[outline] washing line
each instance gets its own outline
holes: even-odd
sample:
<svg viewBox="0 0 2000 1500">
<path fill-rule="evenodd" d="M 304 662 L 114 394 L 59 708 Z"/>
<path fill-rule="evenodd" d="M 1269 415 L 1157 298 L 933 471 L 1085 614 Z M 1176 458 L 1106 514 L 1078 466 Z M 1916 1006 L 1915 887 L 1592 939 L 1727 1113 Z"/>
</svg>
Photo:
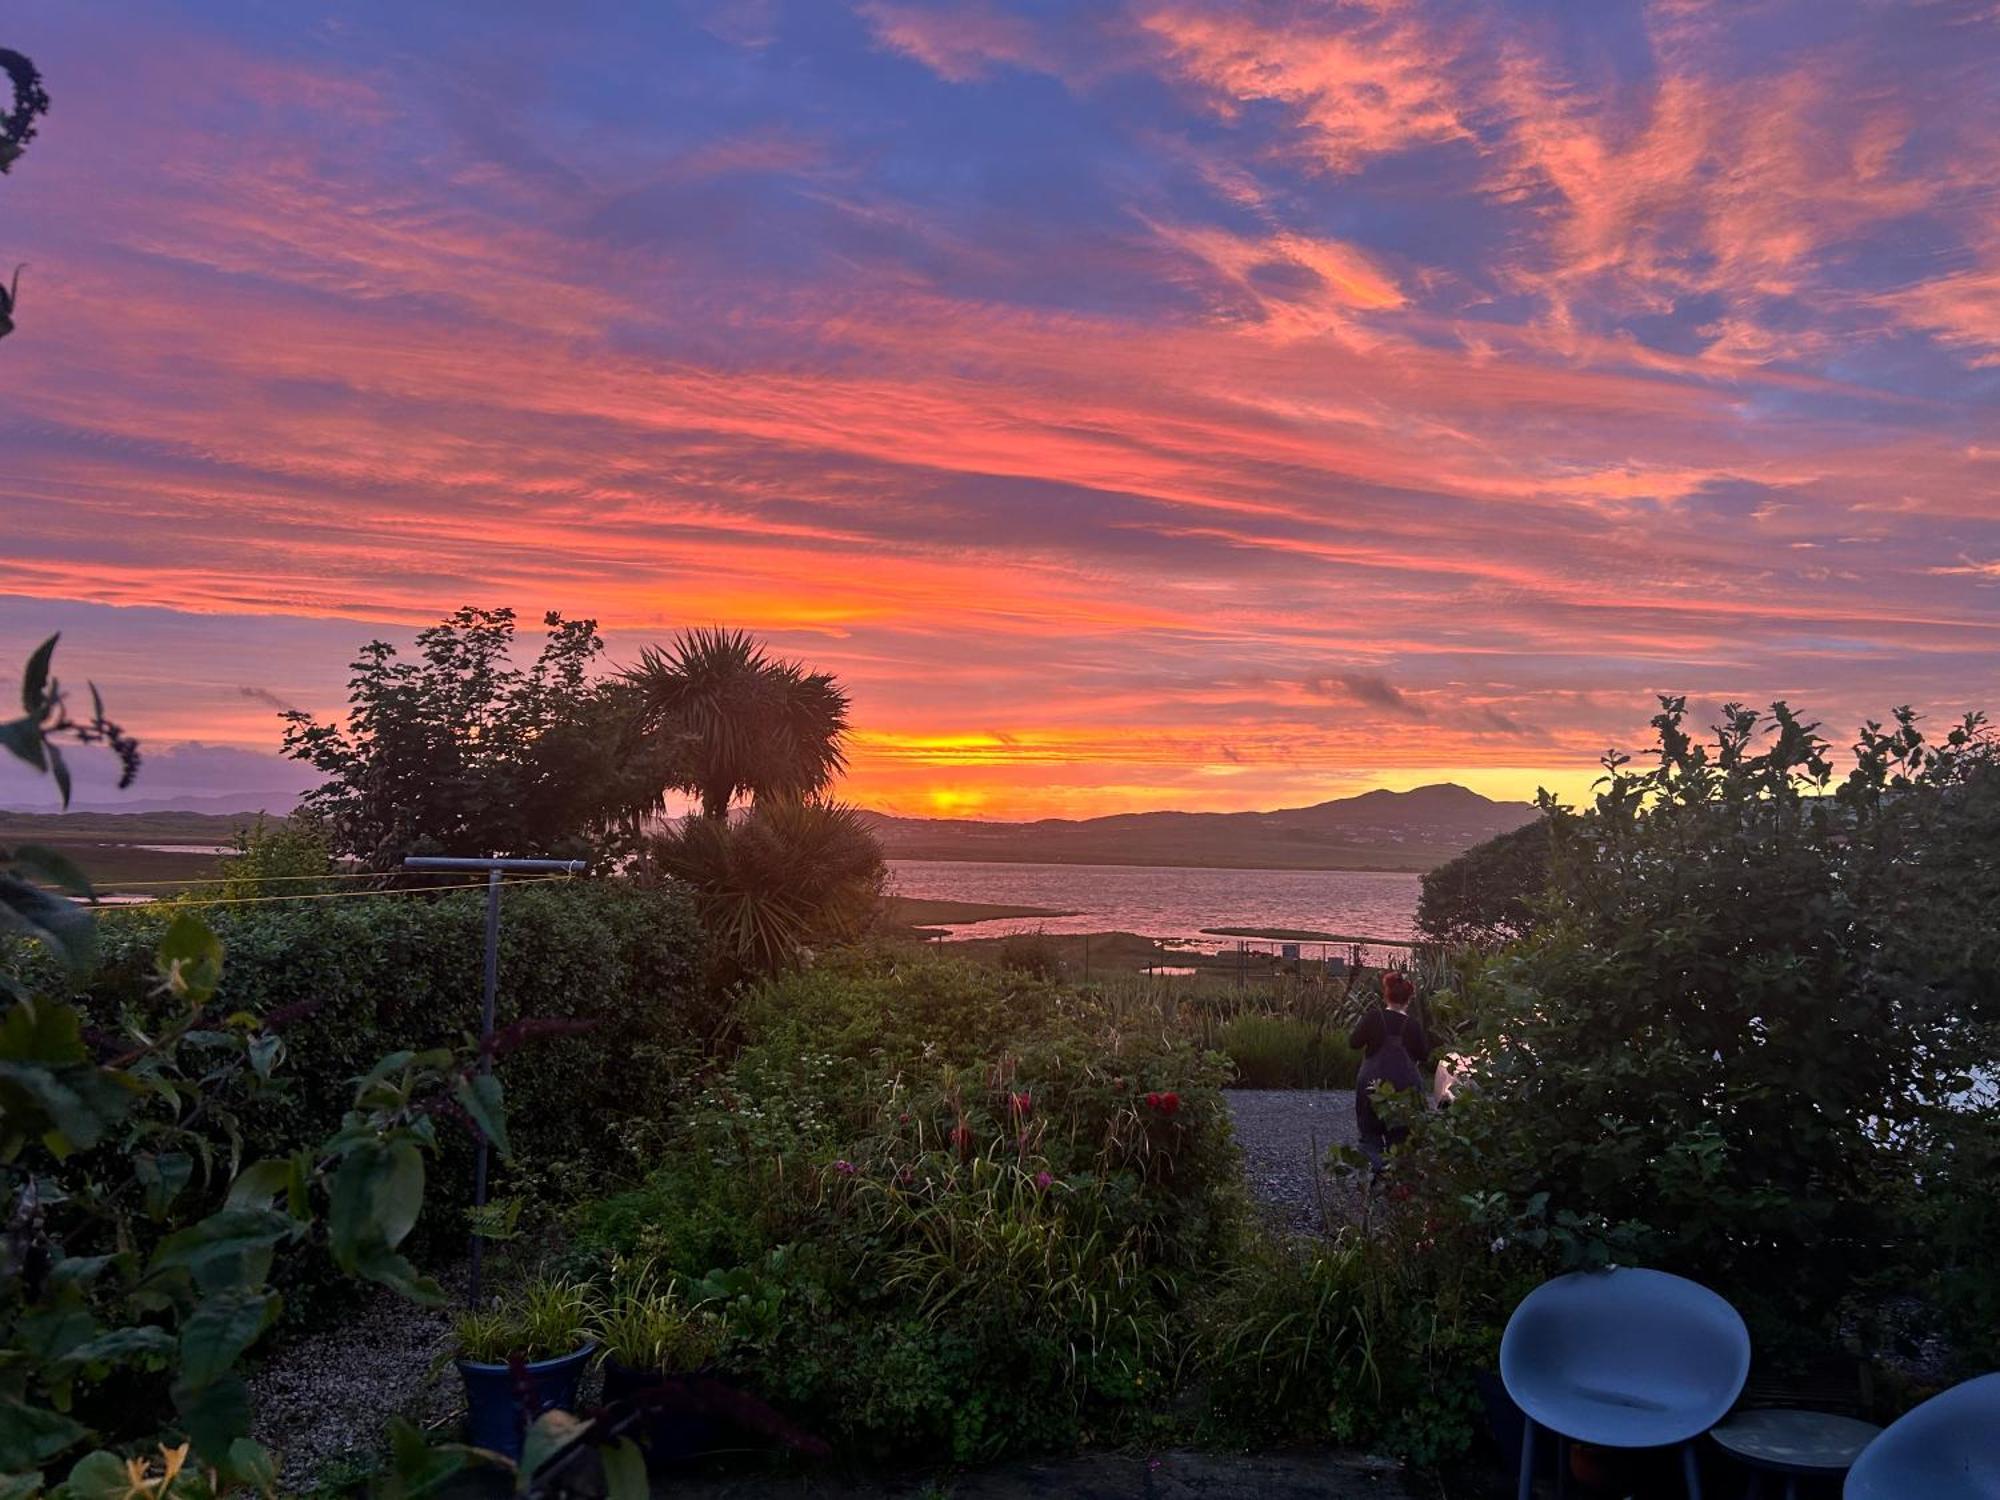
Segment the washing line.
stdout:
<svg viewBox="0 0 2000 1500">
<path fill-rule="evenodd" d="M 191 897 L 175 904 L 185 906 L 220 907 L 277 902 L 318 901 L 341 899 L 373 899 L 430 895 L 454 891 L 487 889 L 488 882 L 480 881 L 453 885 L 376 890 L 352 890 L 249 897 Z M 568 880 L 569 876 L 537 876 L 497 882 L 504 887 Z"/>
</svg>

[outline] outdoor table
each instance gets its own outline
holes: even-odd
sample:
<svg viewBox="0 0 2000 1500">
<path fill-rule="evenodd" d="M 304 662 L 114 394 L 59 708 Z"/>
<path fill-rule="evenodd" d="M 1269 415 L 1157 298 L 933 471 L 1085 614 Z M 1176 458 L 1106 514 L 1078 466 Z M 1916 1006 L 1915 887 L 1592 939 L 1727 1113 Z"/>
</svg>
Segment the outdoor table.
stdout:
<svg viewBox="0 0 2000 1500">
<path fill-rule="evenodd" d="M 1882 1431 L 1877 1425 L 1830 1413 L 1782 1409 L 1758 1409 L 1738 1413 L 1711 1430 L 1710 1436 L 1723 1450 L 1752 1471 L 1749 1495 L 1762 1495 L 1766 1473 L 1785 1475 L 1785 1500 L 1795 1500 L 1800 1478 L 1835 1478 L 1845 1475 L 1859 1454 Z"/>
</svg>

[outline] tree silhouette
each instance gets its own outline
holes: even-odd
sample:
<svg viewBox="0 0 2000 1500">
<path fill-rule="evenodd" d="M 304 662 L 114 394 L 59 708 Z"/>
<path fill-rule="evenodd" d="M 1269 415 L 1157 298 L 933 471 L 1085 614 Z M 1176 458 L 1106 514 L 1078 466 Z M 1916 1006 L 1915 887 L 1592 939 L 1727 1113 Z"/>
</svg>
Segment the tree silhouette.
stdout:
<svg viewBox="0 0 2000 1500">
<path fill-rule="evenodd" d="M 806 671 L 799 663 L 772 658 L 743 631 L 711 627 L 685 631 L 668 648 L 648 647 L 624 676 L 636 699 L 640 725 L 660 741 L 679 770 L 679 786 L 699 797 L 704 817 L 723 821 L 738 795 L 800 799 L 822 793 L 844 768 L 849 698 L 830 674 Z"/>
</svg>

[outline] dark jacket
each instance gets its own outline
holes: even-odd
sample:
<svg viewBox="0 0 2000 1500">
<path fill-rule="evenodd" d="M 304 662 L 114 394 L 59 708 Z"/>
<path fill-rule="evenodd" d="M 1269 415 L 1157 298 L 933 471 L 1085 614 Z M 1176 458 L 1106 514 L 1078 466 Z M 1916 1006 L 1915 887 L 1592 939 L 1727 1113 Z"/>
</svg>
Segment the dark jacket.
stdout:
<svg viewBox="0 0 2000 1500">
<path fill-rule="evenodd" d="M 1421 1065 L 1426 1059 L 1430 1050 L 1430 1043 L 1416 1017 L 1408 1012 L 1397 1013 L 1399 1020 L 1393 1028 L 1388 1019 L 1390 1013 L 1379 1003 L 1372 1006 L 1350 1035 L 1349 1046 L 1364 1053 L 1364 1057 L 1373 1058 L 1388 1040 L 1392 1030 L 1399 1030 L 1404 1047 L 1413 1062 Z"/>
</svg>

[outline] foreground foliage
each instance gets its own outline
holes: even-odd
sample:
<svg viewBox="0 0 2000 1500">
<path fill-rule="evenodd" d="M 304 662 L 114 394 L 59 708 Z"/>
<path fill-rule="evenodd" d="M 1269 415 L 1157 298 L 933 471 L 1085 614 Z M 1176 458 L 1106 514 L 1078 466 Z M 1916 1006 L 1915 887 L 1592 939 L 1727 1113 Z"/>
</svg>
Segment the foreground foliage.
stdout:
<svg viewBox="0 0 2000 1500">
<path fill-rule="evenodd" d="M 517 1163 L 500 1179 L 503 1192 L 560 1202 L 573 1198 L 629 1164 L 652 1123 L 664 1118 L 694 1055 L 722 1018 L 702 983 L 704 942 L 685 896 L 671 889 L 645 891 L 614 882 L 555 882 L 505 888 L 501 936 L 498 1074 L 515 1100 Z M 146 998 L 157 946 L 180 908 L 200 913 L 229 952 L 216 1000 L 227 1012 L 279 1018 L 287 1056 L 285 1088 L 244 1104 L 235 1123 L 249 1153 L 289 1149 L 292 1142 L 331 1130 L 348 1104 L 352 1078 L 368 1071 L 385 1046 L 457 1046 L 479 1027 L 484 893 L 468 891 L 214 908 L 162 906 L 108 911 L 97 924 L 97 964 L 77 985 L 88 1024 L 110 1028 L 128 1013 L 142 1027 L 162 1024 L 159 1004 Z M 446 1136 L 437 1192 L 451 1208 L 466 1202 L 470 1147 L 464 1136 Z M 48 987 L 64 981 L 54 971 L 16 965 Z M 523 1050 L 526 1042 L 561 1032 L 560 1044 Z"/>
<path fill-rule="evenodd" d="M 499 1083 L 452 1049 L 391 1053 L 351 1085 L 351 1106 L 332 1134 L 245 1165 L 240 1115 L 257 1098 L 279 1090 L 285 1040 L 263 1017 L 217 1006 L 223 946 L 195 916 L 178 914 L 153 951 L 153 1019 L 120 1013 L 114 1026 L 93 1027 L 79 1006 L 15 978 L 0 1032 L 0 1286 L 0 1494 L 27 1497 L 43 1491 L 47 1465 L 69 1469 L 60 1492 L 76 1497 L 189 1494 L 236 1486 L 273 1489 L 275 1463 L 251 1438 L 247 1390 L 234 1366 L 277 1318 L 281 1299 L 270 1280 L 279 1251 L 316 1238 L 338 1269 L 428 1301 L 441 1295 L 400 1251 L 424 1205 L 425 1156 L 437 1147 L 436 1108 L 446 1102 L 507 1153 Z M 23 683 L 24 718 L 4 726 L 7 750 L 69 790 L 57 740 L 109 743 L 134 771 L 137 747 L 106 721 L 100 704 L 87 725 L 71 722 L 49 668 L 54 639 L 31 658 Z M 3 910 L 46 949 L 56 979 L 85 970 L 95 935 L 89 912 L 12 876 Z M 161 1469 L 105 1447 L 74 1458 L 88 1442 L 154 1440 L 162 1429 L 183 1441 L 159 1444 Z"/>
<path fill-rule="evenodd" d="M 1915 1291 L 1965 1357 L 1992 1347 L 1990 1312 L 2000 1283 L 1990 1209 L 1992 1069 L 2000 1053 L 2000 768 L 1976 718 L 1930 743 L 1908 712 L 1861 732 L 1852 772 L 1836 784 L 1828 746 L 1780 704 L 1768 718 L 1733 708 L 1707 746 L 1686 732 L 1682 702 L 1668 699 L 1655 723 L 1659 747 L 1644 770 L 1613 757 L 1602 794 L 1581 814 L 1548 807 L 1552 890 L 1527 939 L 1489 962 L 1475 983 L 1474 1091 L 1429 1131 L 1415 1163 L 1439 1202 L 1540 1203 L 1617 1225 L 1648 1258 L 1717 1287 L 1744 1311 L 1764 1357 L 1878 1351 L 1868 1320 Z"/>
</svg>

